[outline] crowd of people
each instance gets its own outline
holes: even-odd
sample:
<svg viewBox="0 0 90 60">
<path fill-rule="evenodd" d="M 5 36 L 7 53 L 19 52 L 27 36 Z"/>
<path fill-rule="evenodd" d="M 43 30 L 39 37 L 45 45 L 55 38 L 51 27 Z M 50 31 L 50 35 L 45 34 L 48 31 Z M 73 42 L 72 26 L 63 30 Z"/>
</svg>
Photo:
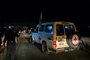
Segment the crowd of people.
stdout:
<svg viewBox="0 0 90 60">
<path fill-rule="evenodd" d="M 8 28 L 4 28 L 4 27 L 0 26 L 0 50 L 3 47 L 5 48 L 6 46 L 7 54 L 6 54 L 7 57 L 6 60 L 8 59 L 8 60 L 13 60 L 15 56 L 14 56 L 15 55 L 15 50 L 16 50 L 16 42 L 15 39 L 17 37 L 17 38 L 20 37 L 20 35 L 21 33 L 25 33 L 29 35 L 31 34 L 31 29 L 30 28 L 24 28 L 25 29 L 17 28 L 15 26 L 9 26 Z M 28 39 L 29 41 L 30 39 Z M 3 37 L 4 37 L 4 38 Z M 3 39 L 2 38 L 3 38 Z M 29 42 L 30 42 L 30 41 Z M 3 44 L 2 44 L 3 43 Z"/>
<path fill-rule="evenodd" d="M 13 39 L 13 43 L 15 43 L 14 39 L 15 41 L 15 37 L 19 37 L 21 33 L 23 36 L 23 33 L 27 35 L 25 36 L 31 36 L 32 28 L 19 28 L 21 27 L 17 28 L 14 26 L 9 26 L 6 28 L 5 28 L 2 26 L 0 26 L 0 50 L 2 45 L 3 45 L 4 46 L 7 41 L 10 40 L 12 41 Z M 2 41 L 3 36 L 4 38 Z M 3 43 L 4 44 L 2 44 L 2 43 Z"/>
<path fill-rule="evenodd" d="M 0 49 L 3 47 L 1 46 L 5 47 L 5 43 L 7 43 L 6 48 L 7 51 L 6 56 L 9 57 L 5 59 L 13 60 L 14 58 L 14 56 L 13 55 L 15 55 L 14 52 L 15 54 L 16 46 L 15 37 L 19 37 L 18 32 L 18 31 L 14 26 L 10 26 L 7 28 L 3 28 L 1 25 L 0 30 Z M 12 55 L 11 54 L 12 52 L 14 54 Z M 2 41 L 3 36 L 4 38 Z M 3 42 L 3 46 L 2 44 Z"/>
</svg>

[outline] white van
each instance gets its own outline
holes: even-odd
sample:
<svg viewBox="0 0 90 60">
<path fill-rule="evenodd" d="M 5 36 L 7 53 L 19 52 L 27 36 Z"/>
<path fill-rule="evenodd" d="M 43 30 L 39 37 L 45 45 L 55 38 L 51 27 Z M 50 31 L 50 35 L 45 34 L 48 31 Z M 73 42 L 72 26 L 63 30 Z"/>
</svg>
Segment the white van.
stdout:
<svg viewBox="0 0 90 60">
<path fill-rule="evenodd" d="M 59 22 L 54 22 L 42 23 L 41 25 L 37 25 L 36 29 L 35 30 L 32 34 L 32 38 L 34 43 L 38 43 L 42 45 L 42 52 L 47 52 L 49 50 L 57 51 L 61 51 L 62 49 L 62 51 L 71 49 L 75 49 L 79 47 L 79 37 L 77 33 L 76 34 L 77 31 L 74 23 L 70 22 L 66 22 L 58 21 Z"/>
</svg>

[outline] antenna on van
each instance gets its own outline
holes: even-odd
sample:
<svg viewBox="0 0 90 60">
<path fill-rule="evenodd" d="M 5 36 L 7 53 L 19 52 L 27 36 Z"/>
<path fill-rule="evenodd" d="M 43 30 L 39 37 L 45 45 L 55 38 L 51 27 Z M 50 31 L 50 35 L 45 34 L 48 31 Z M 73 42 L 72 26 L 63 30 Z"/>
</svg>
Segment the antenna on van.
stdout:
<svg viewBox="0 0 90 60">
<path fill-rule="evenodd" d="M 42 10 L 40 13 L 39 25 L 41 25 L 42 21 Z"/>
</svg>

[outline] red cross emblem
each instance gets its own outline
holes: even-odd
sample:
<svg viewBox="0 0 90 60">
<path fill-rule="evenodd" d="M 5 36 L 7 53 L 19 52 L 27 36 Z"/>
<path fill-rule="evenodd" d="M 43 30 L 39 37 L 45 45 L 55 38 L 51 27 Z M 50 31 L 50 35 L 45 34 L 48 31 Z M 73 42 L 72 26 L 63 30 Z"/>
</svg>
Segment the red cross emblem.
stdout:
<svg viewBox="0 0 90 60">
<path fill-rule="evenodd" d="M 39 39 L 40 40 L 41 40 L 40 36 Z"/>
<path fill-rule="evenodd" d="M 41 39 L 39 36 L 39 44 L 41 40 Z"/>
<path fill-rule="evenodd" d="M 74 38 L 74 41 L 78 40 L 77 39 L 76 35 Z"/>
<path fill-rule="evenodd" d="M 78 40 L 78 36 L 74 35 L 76 36 L 73 36 L 73 40 L 76 42 Z"/>
</svg>

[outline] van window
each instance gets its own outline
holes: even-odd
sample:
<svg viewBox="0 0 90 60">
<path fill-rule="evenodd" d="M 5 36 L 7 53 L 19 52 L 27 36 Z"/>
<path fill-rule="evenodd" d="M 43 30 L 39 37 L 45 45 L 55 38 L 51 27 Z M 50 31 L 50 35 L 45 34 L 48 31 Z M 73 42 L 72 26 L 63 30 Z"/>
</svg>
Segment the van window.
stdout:
<svg viewBox="0 0 90 60">
<path fill-rule="evenodd" d="M 51 25 L 46 25 L 45 28 L 45 32 L 50 33 L 54 34 L 53 33 L 53 26 Z"/>
<path fill-rule="evenodd" d="M 65 30 L 66 34 L 71 34 L 75 32 L 74 26 L 72 25 L 64 25 Z"/>
<path fill-rule="evenodd" d="M 62 35 L 64 35 L 64 32 L 63 25 L 57 24 L 56 27 L 56 34 L 57 36 Z"/>
<path fill-rule="evenodd" d="M 44 30 L 44 25 L 41 25 L 39 29 L 39 31 L 43 32 Z"/>
</svg>

